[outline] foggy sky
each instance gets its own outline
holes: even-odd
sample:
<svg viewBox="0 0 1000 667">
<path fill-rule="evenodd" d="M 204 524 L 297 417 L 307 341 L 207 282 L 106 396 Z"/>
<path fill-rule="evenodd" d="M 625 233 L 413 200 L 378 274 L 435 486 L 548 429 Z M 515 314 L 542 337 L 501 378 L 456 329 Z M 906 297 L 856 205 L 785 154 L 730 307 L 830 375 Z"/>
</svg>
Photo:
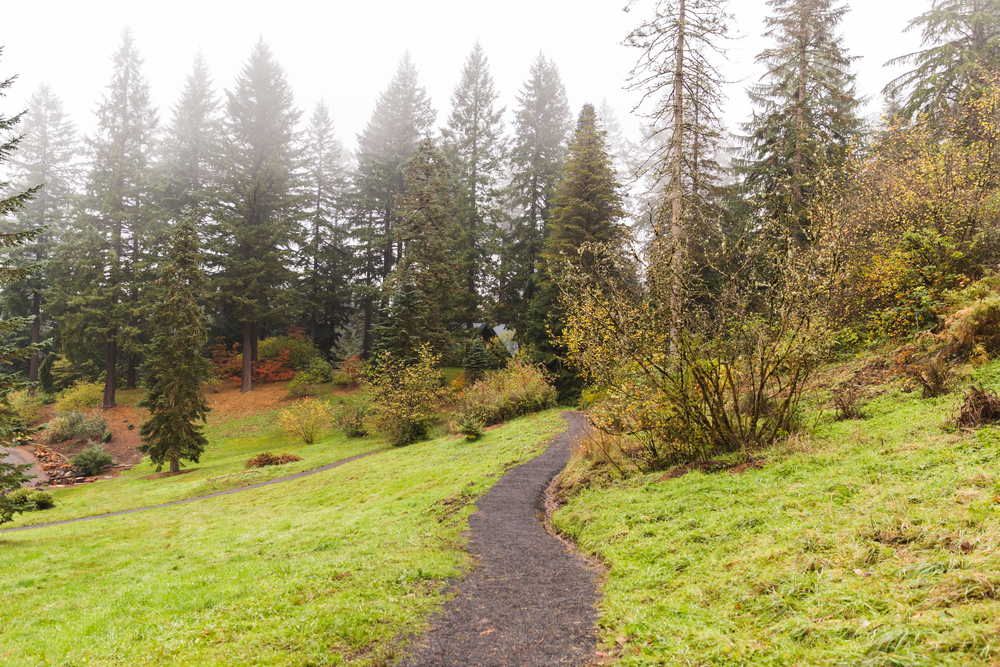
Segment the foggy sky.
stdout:
<svg viewBox="0 0 1000 667">
<path fill-rule="evenodd" d="M 171 3 L 99 0 L 56 0 L 42 4 L 23 2 L 5 6 L 2 13 L 0 76 L 18 75 L 18 81 L 0 107 L 7 115 L 20 109 L 41 82 L 49 82 L 82 133 L 93 131 L 94 113 L 111 73 L 110 58 L 126 25 L 132 28 L 162 124 L 167 122 L 198 48 L 202 48 L 218 91 L 231 86 L 257 38 L 262 36 L 285 69 L 305 120 L 321 97 L 329 104 L 338 137 L 349 150 L 370 117 L 378 94 L 387 87 L 405 51 L 409 50 L 438 115 L 436 126 L 444 126 L 450 109 L 449 98 L 475 40 L 482 42 L 501 99 L 511 118 L 519 91 L 539 50 L 557 63 L 575 116 L 584 103 L 608 99 L 630 138 L 636 138 L 638 121 L 629 114 L 639 97 L 622 89 L 637 54 L 620 43 L 649 11 L 653 0 L 639 0 L 628 14 L 622 10 L 627 0 L 505 0 L 497 3 L 472 0 L 373 0 L 367 3 L 335 0 L 322 4 L 297 1 L 232 3 L 213 0 L 177 0 Z M 909 19 L 930 7 L 930 0 L 856 3 L 841 28 L 851 54 L 863 57 L 856 64 L 859 91 L 873 100 L 866 112 L 878 112 L 881 87 L 903 70 L 881 67 L 886 60 L 919 48 L 919 35 L 901 33 Z M 743 90 L 761 76 L 753 57 L 768 45 L 760 37 L 768 10 L 764 0 L 732 0 L 733 34 L 745 37 L 728 42 L 729 61 L 721 67 L 730 81 L 724 119 L 735 131 L 751 112 Z"/>
</svg>

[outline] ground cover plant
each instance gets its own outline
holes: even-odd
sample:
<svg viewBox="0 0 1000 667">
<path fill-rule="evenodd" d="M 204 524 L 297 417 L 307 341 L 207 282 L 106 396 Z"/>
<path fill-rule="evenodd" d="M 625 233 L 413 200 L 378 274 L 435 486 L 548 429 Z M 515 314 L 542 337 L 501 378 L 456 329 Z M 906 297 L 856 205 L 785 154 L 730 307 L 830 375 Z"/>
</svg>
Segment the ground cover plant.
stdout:
<svg viewBox="0 0 1000 667">
<path fill-rule="evenodd" d="M 407 448 L 394 448 L 317 475 L 240 494 L 155 511 L 0 536 L 5 558 L 0 561 L 0 614 L 5 630 L 0 637 L 0 662 L 11 667 L 44 664 L 132 665 L 381 665 L 393 660 L 400 641 L 426 627 L 427 618 L 441 600 L 445 582 L 470 564 L 461 538 L 472 504 L 512 464 L 535 456 L 539 444 L 565 427 L 557 412 L 552 411 L 520 419 L 491 432 L 475 444 L 446 436 Z"/>
<path fill-rule="evenodd" d="M 1000 481 L 994 464 L 1000 454 L 1000 429 L 993 425 L 974 430 L 954 430 L 954 415 L 963 398 L 957 394 L 925 399 L 917 392 L 903 392 L 900 378 L 869 403 L 865 420 L 834 420 L 833 409 L 807 415 L 813 426 L 765 455 L 763 468 L 743 466 L 738 474 L 727 472 L 725 460 L 718 468 L 692 466 L 677 472 L 634 474 L 613 484 L 577 458 L 563 479 L 583 485 L 555 515 L 555 525 L 608 567 L 601 621 L 606 653 L 619 656 L 621 665 L 699 664 L 810 665 L 989 665 L 997 661 L 996 620 L 1000 615 L 1000 513 Z M 973 380 L 988 388 L 1000 386 L 1000 363 L 994 361 L 975 372 Z"/>
</svg>

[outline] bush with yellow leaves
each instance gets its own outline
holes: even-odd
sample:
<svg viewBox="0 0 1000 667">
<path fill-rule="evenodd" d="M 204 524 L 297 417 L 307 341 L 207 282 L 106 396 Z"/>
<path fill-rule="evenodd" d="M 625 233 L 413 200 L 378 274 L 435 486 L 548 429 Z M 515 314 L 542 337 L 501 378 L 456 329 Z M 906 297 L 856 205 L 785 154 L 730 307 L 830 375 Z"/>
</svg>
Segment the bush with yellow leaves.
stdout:
<svg viewBox="0 0 1000 667">
<path fill-rule="evenodd" d="M 287 409 L 281 411 L 279 415 L 279 424 L 284 431 L 290 435 L 300 438 L 306 444 L 313 444 L 320 432 L 330 424 L 330 415 L 328 407 L 324 402 L 313 399 L 303 399 L 295 402 Z"/>
<path fill-rule="evenodd" d="M 447 391 L 443 375 L 437 367 L 441 356 L 431 352 L 429 346 L 425 345 L 418 350 L 418 361 L 408 363 L 387 352 L 377 353 L 367 375 L 367 388 L 370 410 L 368 417 L 372 429 L 385 437 L 394 446 L 402 446 L 427 439 L 433 420 L 436 406 L 446 398 Z"/>
</svg>

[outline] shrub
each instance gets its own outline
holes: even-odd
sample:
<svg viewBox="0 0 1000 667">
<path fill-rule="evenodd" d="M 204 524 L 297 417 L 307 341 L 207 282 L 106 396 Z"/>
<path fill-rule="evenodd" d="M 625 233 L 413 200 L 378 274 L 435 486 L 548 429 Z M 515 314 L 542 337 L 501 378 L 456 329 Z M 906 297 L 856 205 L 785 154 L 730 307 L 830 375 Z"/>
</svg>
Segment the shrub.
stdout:
<svg viewBox="0 0 1000 667">
<path fill-rule="evenodd" d="M 924 363 L 907 365 L 902 369 L 904 374 L 914 379 L 922 386 L 922 398 L 935 398 L 948 393 L 952 372 L 946 362 L 940 359 L 932 359 Z"/>
<path fill-rule="evenodd" d="M 522 359 L 516 358 L 510 360 L 505 368 L 491 377 L 466 388 L 461 397 L 454 418 L 457 424 L 471 419 L 485 426 L 496 424 L 526 414 L 553 407 L 557 404 L 557 394 L 543 365 L 529 363 Z"/>
<path fill-rule="evenodd" d="M 285 453 L 278 455 L 268 451 L 259 454 L 246 461 L 245 469 L 258 468 L 267 466 L 282 465 L 291 462 L 303 460 L 298 456 L 293 454 Z"/>
<path fill-rule="evenodd" d="M 49 492 L 21 487 L 7 494 L 7 500 L 19 511 L 45 510 L 54 507 L 53 493 Z"/>
<path fill-rule="evenodd" d="M 366 419 L 368 415 L 368 407 L 364 402 L 352 405 L 344 405 L 335 413 L 334 420 L 335 425 L 341 430 L 345 437 L 350 438 L 364 437 L 368 435 L 368 431 L 366 425 Z"/>
<path fill-rule="evenodd" d="M 467 441 L 473 441 L 478 440 L 482 436 L 484 432 L 482 423 L 474 417 L 466 415 L 457 423 L 456 430 L 461 434 L 465 436 Z"/>
<path fill-rule="evenodd" d="M 332 382 L 338 386 L 358 386 L 362 375 L 362 370 L 361 363 L 358 357 L 351 357 L 341 362 L 332 377 Z"/>
<path fill-rule="evenodd" d="M 1000 421 L 1000 397 L 995 391 L 973 386 L 966 391 L 963 402 L 959 409 L 955 424 L 959 427 L 974 428 L 989 423 Z"/>
<path fill-rule="evenodd" d="M 86 447 L 80 452 L 71 458 L 71 466 L 88 476 L 97 475 L 106 468 L 112 465 L 113 461 L 112 457 L 103 450 L 102 445 L 89 441 Z"/>
<path fill-rule="evenodd" d="M 835 420 L 839 421 L 843 420 L 864 419 L 863 409 L 865 404 L 863 397 L 861 388 L 857 386 L 846 386 L 834 391 L 831 400 L 835 410 Z"/>
<path fill-rule="evenodd" d="M 433 354 L 426 344 L 418 350 L 418 361 L 409 364 L 387 352 L 381 352 L 376 355 L 367 379 L 370 410 L 369 423 L 375 431 L 385 436 L 392 446 L 402 446 L 422 440 L 428 437 L 436 406 L 445 397 L 444 376 L 436 367 L 440 359 L 440 355 Z"/>
<path fill-rule="evenodd" d="M 100 384 L 89 382 L 78 382 L 72 387 L 61 392 L 55 403 L 56 412 L 64 412 L 77 411 L 100 407 L 103 400 L 104 389 Z"/>
<path fill-rule="evenodd" d="M 206 389 L 212 393 L 218 393 L 221 389 L 224 383 L 223 379 L 214 374 L 204 380 L 204 385 Z"/>
<path fill-rule="evenodd" d="M 306 444 L 313 444 L 320 431 L 329 424 L 329 412 L 326 404 L 317 400 L 304 399 L 295 402 L 287 409 L 280 412 L 279 417 L 279 424 L 286 433 L 299 438 Z"/>
<path fill-rule="evenodd" d="M 26 425 L 31 425 L 37 420 L 43 403 L 43 397 L 38 395 L 32 396 L 25 390 L 20 390 L 12 393 L 8 398 L 8 402 L 13 413 L 18 418 Z"/>
<path fill-rule="evenodd" d="M 288 391 L 293 395 L 302 396 L 314 393 L 319 385 L 334 381 L 334 375 L 333 370 L 327 362 L 317 358 L 312 361 L 305 369 L 297 373 L 288 385 Z"/>
<path fill-rule="evenodd" d="M 282 359 L 282 363 L 292 370 L 296 371 L 308 368 L 313 361 L 322 361 L 322 354 L 313 344 L 300 327 L 289 327 L 286 335 L 267 338 L 258 342 L 258 362 L 262 362 Z"/>
<path fill-rule="evenodd" d="M 49 422 L 48 429 L 44 434 L 43 439 L 48 443 L 55 443 L 70 440 L 78 442 L 86 440 L 102 439 L 107 429 L 107 419 L 96 415 L 88 415 L 74 410 L 63 414 L 59 414 Z"/>
</svg>

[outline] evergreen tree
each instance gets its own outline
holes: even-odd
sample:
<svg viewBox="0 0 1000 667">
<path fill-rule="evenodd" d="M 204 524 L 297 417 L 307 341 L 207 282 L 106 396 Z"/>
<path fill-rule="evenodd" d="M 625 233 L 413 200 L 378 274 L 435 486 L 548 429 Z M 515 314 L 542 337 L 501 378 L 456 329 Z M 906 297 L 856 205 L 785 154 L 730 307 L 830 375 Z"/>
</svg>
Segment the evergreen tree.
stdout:
<svg viewBox="0 0 1000 667">
<path fill-rule="evenodd" d="M 397 238 L 403 247 L 402 257 L 390 279 L 390 301 L 385 323 L 377 329 L 378 337 L 377 349 L 389 351 L 400 359 L 416 359 L 422 344 L 429 344 L 436 355 L 447 351 L 450 339 L 445 323 L 453 321 L 448 306 L 449 298 L 456 288 L 452 213 L 452 203 L 448 192 L 449 174 L 447 161 L 430 138 L 421 141 L 405 171 L 405 194 L 399 198 L 400 219 Z"/>
<path fill-rule="evenodd" d="M 581 111 L 562 177 L 557 185 L 548 226 L 549 231 L 540 263 L 538 294 L 531 304 L 523 337 L 532 346 L 534 355 L 555 375 L 557 388 L 563 398 L 579 393 L 581 382 L 561 363 L 566 349 L 556 340 L 561 336 L 566 307 L 560 295 L 562 290 L 571 295 L 573 286 L 607 280 L 609 267 L 603 265 L 601 246 L 619 247 L 623 244 L 625 231 L 621 221 L 625 216 L 620 189 L 594 107 L 587 103 Z"/>
<path fill-rule="evenodd" d="M 198 462 L 208 442 L 196 421 L 204 422 L 209 408 L 199 386 L 209 371 L 209 363 L 199 353 L 206 340 L 202 309 L 204 276 L 201 272 L 196 229 L 192 219 L 186 218 L 178 226 L 174 236 L 170 262 L 164 266 L 157 284 L 163 292 L 154 308 L 152 325 L 154 333 L 144 364 L 146 395 L 138 405 L 149 409 L 151 417 L 141 425 L 140 434 L 143 444 L 137 449 L 148 456 L 159 472 L 164 462 L 169 462 L 169 472 L 178 473 L 181 460 Z"/>
<path fill-rule="evenodd" d="M 463 363 L 465 379 L 469 386 L 480 380 L 486 378 L 486 370 L 491 367 L 490 357 L 482 338 L 477 332 L 472 343 L 469 348 L 469 351 Z"/>
<path fill-rule="evenodd" d="M 60 280 L 54 295 L 62 343 L 72 354 L 86 350 L 93 355 L 104 346 L 105 386 L 103 408 L 114 408 L 120 350 L 126 354 L 126 386 L 135 387 L 138 356 L 144 343 L 143 316 L 146 284 L 151 282 L 160 239 L 150 175 L 150 157 L 157 119 L 150 102 L 149 86 L 141 71 L 142 60 L 138 54 L 131 31 L 125 29 L 121 45 L 112 57 L 113 74 L 97 112 L 97 133 L 89 142 L 91 168 L 73 228 L 66 233 L 57 254 L 61 257 L 56 278 Z"/>
<path fill-rule="evenodd" d="M 252 365 L 265 319 L 282 315 L 291 295 L 287 288 L 294 283 L 290 250 L 304 215 L 302 160 L 295 128 L 302 113 L 294 107 L 292 92 L 284 72 L 265 43 L 261 39 L 254 47 L 232 90 L 227 92 L 223 139 L 217 168 L 219 183 L 216 198 L 213 256 L 214 274 L 213 292 L 226 310 L 227 319 L 241 324 L 243 344 L 242 392 L 250 392 Z"/>
<path fill-rule="evenodd" d="M 364 316 L 363 350 L 366 357 L 372 348 L 372 330 L 377 312 L 378 287 L 387 279 L 401 254 L 401 242 L 397 240 L 396 228 L 400 224 L 399 197 L 405 193 L 404 170 L 420 139 L 429 134 L 436 115 L 423 87 L 418 85 L 417 72 L 407 51 L 388 87 L 378 98 L 374 112 L 363 133 L 358 136 L 357 165 L 354 177 L 352 234 L 357 256 L 358 289 Z"/>
<path fill-rule="evenodd" d="M 789 230 L 795 242 L 801 241 L 801 232 L 807 228 L 806 207 L 816 187 L 815 178 L 822 167 L 836 164 L 843 160 L 849 142 L 861 128 L 855 113 L 859 103 L 854 87 L 854 75 L 848 70 L 852 61 L 835 30 L 848 9 L 846 5 L 835 6 L 835 0 L 768 0 L 775 14 L 767 19 L 768 30 L 764 36 L 774 39 L 775 45 L 759 54 L 757 60 L 768 68 L 762 83 L 749 89 L 750 98 L 758 110 L 743 129 L 749 134 L 744 169 L 746 187 L 768 216 L 780 221 L 780 228 Z"/>
<path fill-rule="evenodd" d="M 535 268 L 544 242 L 545 224 L 548 219 L 554 190 L 566 151 L 566 137 L 571 127 L 571 119 L 565 91 L 556 66 L 540 53 L 531 66 L 529 77 L 518 96 L 519 107 L 515 115 L 515 133 L 510 156 L 511 181 L 510 190 L 514 219 L 504 241 L 498 280 L 499 303 L 495 319 L 523 328 L 525 315 L 536 290 Z"/>
<path fill-rule="evenodd" d="M 882 92 L 900 97 L 909 90 L 908 99 L 899 111 L 900 117 L 908 119 L 918 112 L 936 117 L 948 112 L 966 95 L 977 93 L 1000 68 L 1000 0 L 933 0 L 932 8 L 910 21 L 907 31 L 920 27 L 922 36 L 922 50 L 890 60 L 887 65 L 913 63 L 915 67 L 889 83 Z"/>
<path fill-rule="evenodd" d="M 219 99 L 213 87 L 203 55 L 199 50 L 195 58 L 191 73 L 187 76 L 179 101 L 175 106 L 161 147 L 163 168 L 160 183 L 162 203 L 168 216 L 176 221 L 193 211 L 200 222 L 206 215 L 214 181 L 214 170 L 220 139 Z"/>
<path fill-rule="evenodd" d="M 503 219 L 502 190 L 501 183 L 506 152 L 503 122 L 504 108 L 496 108 L 499 95 L 495 88 L 482 47 L 477 41 L 465 64 L 459 84 L 455 88 L 451 99 L 452 109 L 446 128 L 442 131 L 445 153 L 452 166 L 452 191 L 455 204 L 455 235 L 460 296 L 456 301 L 458 320 L 470 327 L 481 311 L 483 292 L 488 288 L 492 272 L 489 265 L 490 257 L 496 250 L 496 244 Z"/>
<path fill-rule="evenodd" d="M 328 107 L 320 100 L 307 126 L 304 158 L 308 176 L 309 197 L 306 204 L 307 216 L 304 242 L 299 253 L 302 277 L 301 287 L 306 310 L 308 330 L 311 340 L 321 349 L 329 349 L 336 341 L 336 330 L 345 320 L 349 255 L 346 248 L 346 228 L 342 219 L 346 186 L 343 148 L 336 138 Z"/>
<path fill-rule="evenodd" d="M 51 285 L 48 265 L 72 207 L 79 176 L 79 142 L 73 125 L 64 112 L 62 102 L 44 83 L 30 98 L 23 128 L 23 138 L 10 161 L 12 178 L 19 190 L 45 185 L 14 217 L 16 231 L 45 228 L 33 241 L 21 247 L 20 263 L 33 265 L 35 270 L 22 281 L 14 281 L 4 288 L 5 307 L 11 313 L 32 318 L 28 341 L 35 346 L 43 340 L 43 312 Z M 39 355 L 36 351 L 29 357 L 28 381 L 35 384 L 39 379 Z M 29 391 L 36 391 L 33 384 Z"/>
</svg>

